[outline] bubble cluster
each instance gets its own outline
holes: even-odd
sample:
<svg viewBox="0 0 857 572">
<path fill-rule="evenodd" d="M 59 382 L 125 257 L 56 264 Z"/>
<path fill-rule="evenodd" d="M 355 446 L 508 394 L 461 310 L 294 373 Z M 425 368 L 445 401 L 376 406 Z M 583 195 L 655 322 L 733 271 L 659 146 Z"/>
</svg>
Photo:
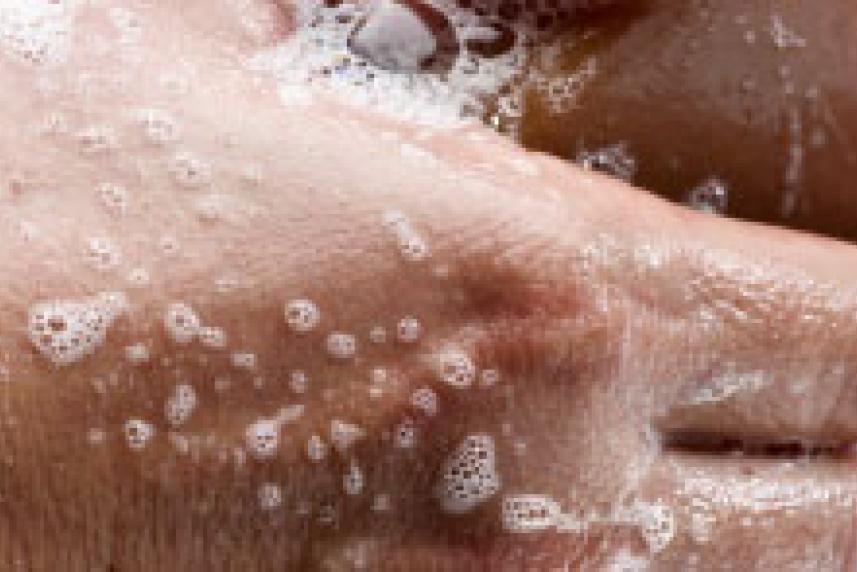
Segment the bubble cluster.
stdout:
<svg viewBox="0 0 857 572">
<path fill-rule="evenodd" d="M 501 479 L 496 467 L 496 454 L 494 439 L 486 434 L 475 434 L 467 437 L 461 443 L 444 462 L 436 492 L 442 510 L 452 514 L 462 514 L 470 512 L 493 497 L 501 489 Z"/>
<path fill-rule="evenodd" d="M 277 452 L 279 444 L 279 425 L 274 420 L 266 419 L 260 419 L 248 426 L 245 431 L 245 442 L 247 450 L 251 456 L 259 460 L 264 460 L 272 458 Z"/>
<path fill-rule="evenodd" d="M 351 334 L 340 332 L 334 332 L 329 334 L 326 340 L 326 349 L 328 354 L 333 358 L 340 360 L 346 360 L 352 358 L 356 353 L 357 343 L 355 336 Z"/>
<path fill-rule="evenodd" d="M 155 432 L 154 426 L 144 420 L 135 418 L 130 418 L 125 423 L 123 429 L 127 445 L 132 450 L 139 451 L 145 448 L 153 437 Z"/>
<path fill-rule="evenodd" d="M 431 388 L 423 387 L 414 391 L 411 396 L 411 405 L 415 408 L 421 411 L 426 415 L 431 417 L 437 414 L 439 408 L 437 395 Z"/>
<path fill-rule="evenodd" d="M 661 552 L 671 543 L 675 536 L 677 523 L 673 511 L 661 501 L 649 503 L 639 501 L 632 509 L 636 522 L 641 527 L 641 532 L 650 552 L 655 553 Z"/>
<path fill-rule="evenodd" d="M 446 384 L 456 388 L 466 388 L 472 385 L 476 377 L 476 367 L 469 355 L 459 350 L 449 349 L 442 352 L 438 359 L 437 367 L 439 376 L 441 381 Z"/>
<path fill-rule="evenodd" d="M 396 118 L 422 122 L 433 127 L 458 125 L 482 116 L 488 105 L 488 99 L 501 91 L 501 87 L 518 85 L 514 80 L 523 75 L 526 44 L 537 31 L 532 24 L 516 17 L 499 21 L 499 4 L 492 2 L 465 10 L 452 2 L 425 2 L 399 3 L 388 0 L 370 3 L 344 1 L 302 0 L 296 3 L 296 30 L 280 45 L 257 55 L 249 63 L 251 68 L 272 71 L 280 81 L 280 95 L 287 105 L 306 104 L 319 91 L 349 103 L 371 107 Z M 519 115 L 520 88 L 509 88 L 500 98 L 500 105 L 507 113 Z"/>
<path fill-rule="evenodd" d="M 555 527 L 561 514 L 561 509 L 558 503 L 548 496 L 535 494 L 506 495 L 502 502 L 501 514 L 502 526 L 507 532 L 522 533 L 541 532 Z"/>
<path fill-rule="evenodd" d="M 310 300 L 306 299 L 296 299 L 287 303 L 285 307 L 285 318 L 288 325 L 291 330 L 298 333 L 305 333 L 314 329 L 320 321 L 321 316 L 318 308 L 316 304 Z"/>
<path fill-rule="evenodd" d="M 182 345 L 188 344 L 194 340 L 198 335 L 200 330 L 201 324 L 200 318 L 192 308 L 186 304 L 182 303 L 173 303 L 168 306 L 164 316 L 164 325 L 168 335 L 173 342 Z"/>
<path fill-rule="evenodd" d="M 104 343 L 109 328 L 117 317 L 127 310 L 127 302 L 123 293 L 102 293 L 93 298 L 80 301 L 56 300 L 36 304 L 30 309 L 28 319 L 28 337 L 39 352 L 56 366 L 67 366 L 91 354 Z"/>
<path fill-rule="evenodd" d="M 198 403 L 197 393 L 191 385 L 187 384 L 180 384 L 175 386 L 171 395 L 167 400 L 165 406 L 165 417 L 170 424 L 177 427 L 185 423 L 196 408 Z"/>
<path fill-rule="evenodd" d="M 71 34 L 74 17 L 74 4 L 66 0 L 7 0 L 0 3 L 0 46 L 4 53 L 22 62 L 39 65 L 55 65 L 66 62 L 69 53 Z"/>
</svg>

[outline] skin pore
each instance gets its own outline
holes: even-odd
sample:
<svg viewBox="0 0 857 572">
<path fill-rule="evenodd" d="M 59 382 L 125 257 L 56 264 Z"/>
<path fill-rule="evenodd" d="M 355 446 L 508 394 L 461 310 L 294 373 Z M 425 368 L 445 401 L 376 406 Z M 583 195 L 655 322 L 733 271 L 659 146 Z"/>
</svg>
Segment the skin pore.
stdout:
<svg viewBox="0 0 857 572">
<path fill-rule="evenodd" d="M 135 570 L 192 569 L 592 569 L 649 564 L 652 569 L 843 568 L 853 547 L 854 462 L 840 450 L 857 437 L 855 365 L 857 253 L 848 244 L 707 216 L 677 208 L 607 177 L 529 152 L 479 127 L 435 131 L 397 122 L 320 96 L 307 105 L 282 105 L 273 81 L 243 68 L 243 56 L 281 37 L 286 19 L 254 34 L 236 14 L 264 19 L 268 4 L 193 1 L 176 4 L 139 2 L 122 30 L 142 30 L 138 50 L 99 50 L 99 45 L 122 45 L 105 5 L 75 7 L 75 33 L 67 63 L 53 67 L 23 62 L 7 51 L 0 64 L 11 89 L 0 92 L 1 132 L 0 258 L 0 428 L 0 555 L 5 569 Z M 448 465 L 471 439 L 483 444 L 477 472 L 488 480 L 464 503 L 444 493 L 443 482 L 456 482 Z M 535 494 L 538 508 L 564 513 L 543 527 L 536 516 L 504 522 L 502 505 Z M 741 441 L 745 455 L 723 455 L 697 442 Z M 797 440 L 814 450 L 810 456 L 769 454 Z M 76 327 L 80 354 L 51 344 Z"/>
</svg>

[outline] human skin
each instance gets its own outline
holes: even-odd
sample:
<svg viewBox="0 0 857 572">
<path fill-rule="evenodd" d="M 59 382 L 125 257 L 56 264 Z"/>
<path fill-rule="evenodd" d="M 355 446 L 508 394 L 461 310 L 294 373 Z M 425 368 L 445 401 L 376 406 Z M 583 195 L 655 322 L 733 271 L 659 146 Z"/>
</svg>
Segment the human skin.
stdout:
<svg viewBox="0 0 857 572">
<path fill-rule="evenodd" d="M 248 34 L 235 20 L 237 5 L 194 1 L 176 5 L 134 5 L 142 31 L 142 62 L 133 66 L 80 41 L 68 64 L 46 72 L 7 58 L 0 65 L 11 89 L 0 92 L 4 128 L 0 140 L 5 186 L 0 205 L 0 334 L 3 386 L 0 556 L 6 569 L 183 569 L 354 569 L 444 569 L 605 568 L 622 553 L 650 560 L 653 569 L 843 568 L 851 550 L 855 462 L 832 451 L 857 437 L 855 365 L 857 253 L 851 246 L 802 234 L 691 213 L 614 181 L 523 150 L 480 128 L 436 132 L 409 127 L 320 98 L 307 107 L 283 107 L 269 79 L 252 75 L 240 66 L 241 56 L 275 38 Z M 130 303 L 91 356 L 56 367 L 27 339 L 28 310 L 46 300 L 75 300 L 118 289 Z M 442 462 L 464 437 L 479 432 L 495 436 L 502 486 L 498 495 L 464 516 L 443 513 L 432 490 Z M 497 510 L 503 494 L 549 494 L 569 513 L 597 514 L 585 533 L 512 534 L 501 529 Z M 174 301 L 190 304 L 205 324 L 225 328 L 227 349 L 178 344 L 164 332 L 163 314 Z M 479 369 L 497 368 L 500 384 L 455 389 L 438 380 L 431 363 L 449 343 L 468 353 Z M 767 444 L 805 441 L 825 451 L 798 459 L 763 455 L 725 455 L 687 445 L 686 434 Z M 306 406 L 302 416 L 282 428 L 276 456 L 265 460 L 245 454 L 245 427 L 297 402 Z M 313 433 L 326 438 L 334 417 L 361 424 L 367 435 L 344 456 L 332 451 L 318 464 L 307 459 L 305 444 Z M 675 534 L 657 551 L 621 506 L 665 505 L 675 519 Z M 384 218 L 401 211 L 430 246 L 430 257 L 416 262 L 401 254 Z M 153 146 L 132 114 L 142 107 L 168 111 L 181 130 L 177 141 Z M 164 403 L 180 381 L 194 386 L 200 403 L 184 426 L 171 429 L 164 418 Z M 306 335 L 290 331 L 282 314 L 285 303 L 304 296 L 317 302 L 322 318 Z M 119 264 L 99 272 L 85 255 L 88 239 L 104 235 L 122 248 Z M 210 164 L 211 179 L 189 188 L 170 168 L 181 151 Z M 157 433 L 142 451 L 129 448 L 122 427 L 130 417 L 149 420 Z M 331 331 L 353 332 L 358 340 L 356 357 L 337 361 L 324 348 Z M 124 215 L 103 207 L 95 188 L 107 180 L 130 191 Z M 78 135 L 94 124 L 115 129 L 116 146 L 96 153 Z M 433 386 L 441 404 L 436 417 L 423 416 L 409 404 L 414 388 Z M 100 7 L 80 8 L 78 32 L 110 35 Z M 424 333 L 415 344 L 396 341 L 395 326 L 403 316 L 418 316 Z M 341 479 L 353 458 L 367 475 L 361 495 L 344 494 Z M 391 430 L 411 417 L 419 435 L 414 449 L 397 448 Z M 281 507 L 262 509 L 256 491 L 266 481 L 282 485 Z M 70 129 L 48 134 L 32 129 L 60 110 Z M 128 362 L 125 347 L 145 343 L 153 357 L 139 366 Z M 289 373 L 299 367 L 311 378 L 305 395 L 289 388 Z M 389 380 L 373 398 L 368 378 L 375 367 L 386 368 Z M 177 68 L 194 80 L 186 91 L 160 80 Z M 232 365 L 232 352 L 253 352 L 258 363 L 250 370 Z M 735 391 L 709 404 L 692 402 L 706 390 Z M 372 344 L 368 332 L 379 323 L 390 333 L 384 344 Z M 369 510 L 379 492 L 392 499 L 389 512 Z M 135 267 L 149 271 L 148 284 L 128 281 Z M 175 445 L 176 433 L 188 438 L 188 452 Z"/>
<path fill-rule="evenodd" d="M 578 23 L 563 44 L 562 56 L 546 72 L 550 78 L 571 74 L 590 57 L 598 70 L 562 112 L 551 111 L 542 96 L 531 94 L 521 124 L 520 139 L 527 146 L 573 159 L 580 152 L 620 143 L 636 161 L 635 183 L 672 200 L 683 202 L 692 188 L 715 176 L 729 187 L 729 216 L 807 230 L 852 241 L 856 239 L 852 182 L 857 174 L 857 112 L 853 87 L 857 79 L 857 11 L 851 2 L 752 1 L 684 2 L 651 0 L 629 3 Z M 784 33 L 776 36 L 777 24 Z"/>
</svg>

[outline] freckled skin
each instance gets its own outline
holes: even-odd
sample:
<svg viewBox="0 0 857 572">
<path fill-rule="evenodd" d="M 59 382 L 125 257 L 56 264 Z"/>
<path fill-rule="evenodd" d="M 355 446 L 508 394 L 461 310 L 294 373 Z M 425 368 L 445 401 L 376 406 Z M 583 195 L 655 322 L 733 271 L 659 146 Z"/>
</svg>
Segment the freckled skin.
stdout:
<svg viewBox="0 0 857 572">
<path fill-rule="evenodd" d="M 74 91 L 80 72 L 119 78 L 127 68 L 110 55 L 96 57 L 79 48 L 68 67 L 51 72 L 62 96 L 38 95 L 32 69 L 3 60 L 1 72 L 21 88 L 0 92 L 4 120 L 37 122 L 60 102 L 72 125 L 86 125 L 93 114 L 116 130 L 118 150 L 97 156 L 84 155 L 71 137 L 0 134 L 0 155 L 25 179 L 22 192 L 0 194 L 0 274 L 0 380 L 0 422 L 0 558 L 6 568 L 49 569 L 62 560 L 72 569 L 352 569 L 359 553 L 371 569 L 479 569 L 599 566 L 621 549 L 649 558 L 640 528 L 607 514 L 629 498 L 663 502 L 676 513 L 677 534 L 652 560 L 657 569 L 685 569 L 695 554 L 701 569 L 727 563 L 775 566 L 828 552 L 840 564 L 849 547 L 856 480 L 851 461 L 826 457 L 789 468 L 779 460 L 661 452 L 650 437 L 689 429 L 735 436 L 845 442 L 857 436 L 854 414 L 855 252 L 842 244 L 683 212 L 605 178 L 580 172 L 548 157 L 529 155 L 490 134 L 476 146 L 461 132 L 439 132 L 420 139 L 409 128 L 321 100 L 300 110 L 279 105 L 272 85 L 241 70 L 238 57 L 250 50 L 242 38 L 225 3 L 187 2 L 187 12 L 167 6 L 138 7 L 143 27 L 160 32 L 143 40 L 146 57 L 127 86 L 102 85 L 86 96 Z M 26 339 L 26 311 L 43 299 L 82 298 L 113 289 L 126 292 L 129 307 L 94 354 L 62 368 L 52 367 Z M 503 484 L 499 493 L 465 515 L 446 515 L 432 493 L 443 463 L 466 435 L 492 434 Z M 500 497 L 506 493 L 549 494 L 565 511 L 601 514 L 587 535 L 549 533 L 518 537 L 500 530 Z M 716 427 L 717 415 L 672 407 L 727 362 L 739 369 L 763 368 L 776 380 L 768 393 L 744 395 L 722 407 L 731 424 Z M 781 506 L 765 506 L 765 518 L 743 526 L 740 518 L 757 516 L 747 498 L 705 500 L 698 483 L 753 477 L 758 496 L 769 486 L 809 483 L 828 496 L 810 501 L 786 489 Z M 164 327 L 164 312 L 174 303 L 188 304 L 204 327 L 224 328 L 226 348 L 177 343 Z M 467 354 L 478 371 L 497 370 L 498 385 L 457 387 L 439 380 L 435 360 L 449 346 Z M 165 108 L 182 128 L 175 144 L 152 146 L 127 110 Z M 211 186 L 185 188 L 170 173 L 170 158 L 185 149 L 211 164 Z M 88 267 L 84 246 L 96 229 L 116 240 L 124 255 L 119 267 L 107 274 Z M 337 418 L 366 432 L 343 453 L 331 447 L 317 464 L 307 458 L 306 444 L 316 434 L 331 446 L 330 425 Z M 383 219 L 390 209 L 399 210 L 430 247 L 426 258 L 410 259 Z M 273 458 L 255 458 L 246 450 L 247 427 L 270 418 L 282 420 Z M 308 332 L 294 332 L 283 313 L 287 302 L 310 297 L 321 313 L 317 326 Z M 796 362 L 813 374 L 832 361 L 842 362 L 845 374 L 809 375 L 798 403 L 781 405 Z M 127 188 L 130 201 L 121 219 L 103 209 L 95 189 L 106 179 Z M 194 389 L 195 407 L 176 430 L 165 416 L 165 404 L 184 383 Z M 180 60 L 196 69 L 193 88 L 180 97 L 160 79 Z M 199 218 L 195 200 L 213 190 L 229 198 L 223 220 Z M 357 342 L 354 357 L 332 360 L 325 343 L 331 332 L 352 332 Z M 706 543 L 694 536 L 686 491 L 696 494 L 711 522 Z M 128 419 L 151 424 L 155 431 L 142 449 L 129 448 L 124 432 Z M 438 394 L 438 414 L 430 417 L 411 405 L 412 392 L 428 385 Z M 403 344 L 396 327 L 407 316 L 419 316 L 420 338 Z M 398 143 L 379 136 L 390 131 L 431 154 L 401 156 Z M 260 486 L 280 485 L 279 509 L 260 506 Z M 393 429 L 413 425 L 415 446 L 397 448 Z M 126 347 L 143 342 L 151 358 L 141 364 L 127 360 Z M 307 373 L 307 393 L 295 393 L 289 379 L 296 369 Z M 344 487 L 353 460 L 363 473 L 362 487 Z M 97 13 L 81 18 L 81 31 L 103 32 Z M 375 368 L 388 371 L 378 396 L 369 392 Z M 254 367 L 234 367 L 234 352 L 256 356 Z M 389 512 L 370 510 L 378 493 L 390 497 Z M 127 278 L 138 267 L 150 277 L 142 287 Z M 369 333 L 381 324 L 387 340 L 373 344 Z M 21 232 L 21 220 L 40 230 L 33 236 Z M 103 444 L 92 443 L 93 428 L 105 431 Z M 536 173 L 512 166 L 523 156 Z M 487 161 L 498 167 L 489 173 L 473 167 Z M 181 246 L 165 254 L 164 236 Z M 248 181 L 248 164 L 262 175 Z"/>
</svg>

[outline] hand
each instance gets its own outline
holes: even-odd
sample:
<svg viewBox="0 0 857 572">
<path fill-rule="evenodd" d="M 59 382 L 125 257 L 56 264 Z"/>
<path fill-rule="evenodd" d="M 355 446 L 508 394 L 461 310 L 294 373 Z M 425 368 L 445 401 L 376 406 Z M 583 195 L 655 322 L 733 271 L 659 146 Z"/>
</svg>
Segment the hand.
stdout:
<svg viewBox="0 0 857 572">
<path fill-rule="evenodd" d="M 687 212 L 604 177 L 521 149 L 480 129 L 424 130 L 321 97 L 302 106 L 282 105 L 271 79 L 248 72 L 239 64 L 260 46 L 240 35 L 229 3 L 138 7 L 141 62 L 124 53 L 98 55 L 98 41 L 74 44 L 68 64 L 52 70 L 5 60 L 3 72 L 18 89 L 3 93 L 5 117 L 39 127 L 1 138 L 11 172 L 4 208 L 0 325 L 4 371 L 4 560 L 42 570 L 64 556 L 73 568 L 308 568 L 465 569 L 591 567 L 649 562 L 654 568 L 844 566 L 852 537 L 853 461 L 838 452 L 853 442 L 854 250 L 831 241 Z M 450 464 L 469 442 L 481 448 L 480 485 L 466 497 L 452 494 L 459 481 Z M 101 7 L 79 7 L 76 38 L 113 34 Z M 514 519 L 507 508 L 519 495 L 538 495 L 550 519 Z M 791 454 L 796 439 L 812 454 Z M 723 454 L 731 442 L 744 456 Z"/>
</svg>

